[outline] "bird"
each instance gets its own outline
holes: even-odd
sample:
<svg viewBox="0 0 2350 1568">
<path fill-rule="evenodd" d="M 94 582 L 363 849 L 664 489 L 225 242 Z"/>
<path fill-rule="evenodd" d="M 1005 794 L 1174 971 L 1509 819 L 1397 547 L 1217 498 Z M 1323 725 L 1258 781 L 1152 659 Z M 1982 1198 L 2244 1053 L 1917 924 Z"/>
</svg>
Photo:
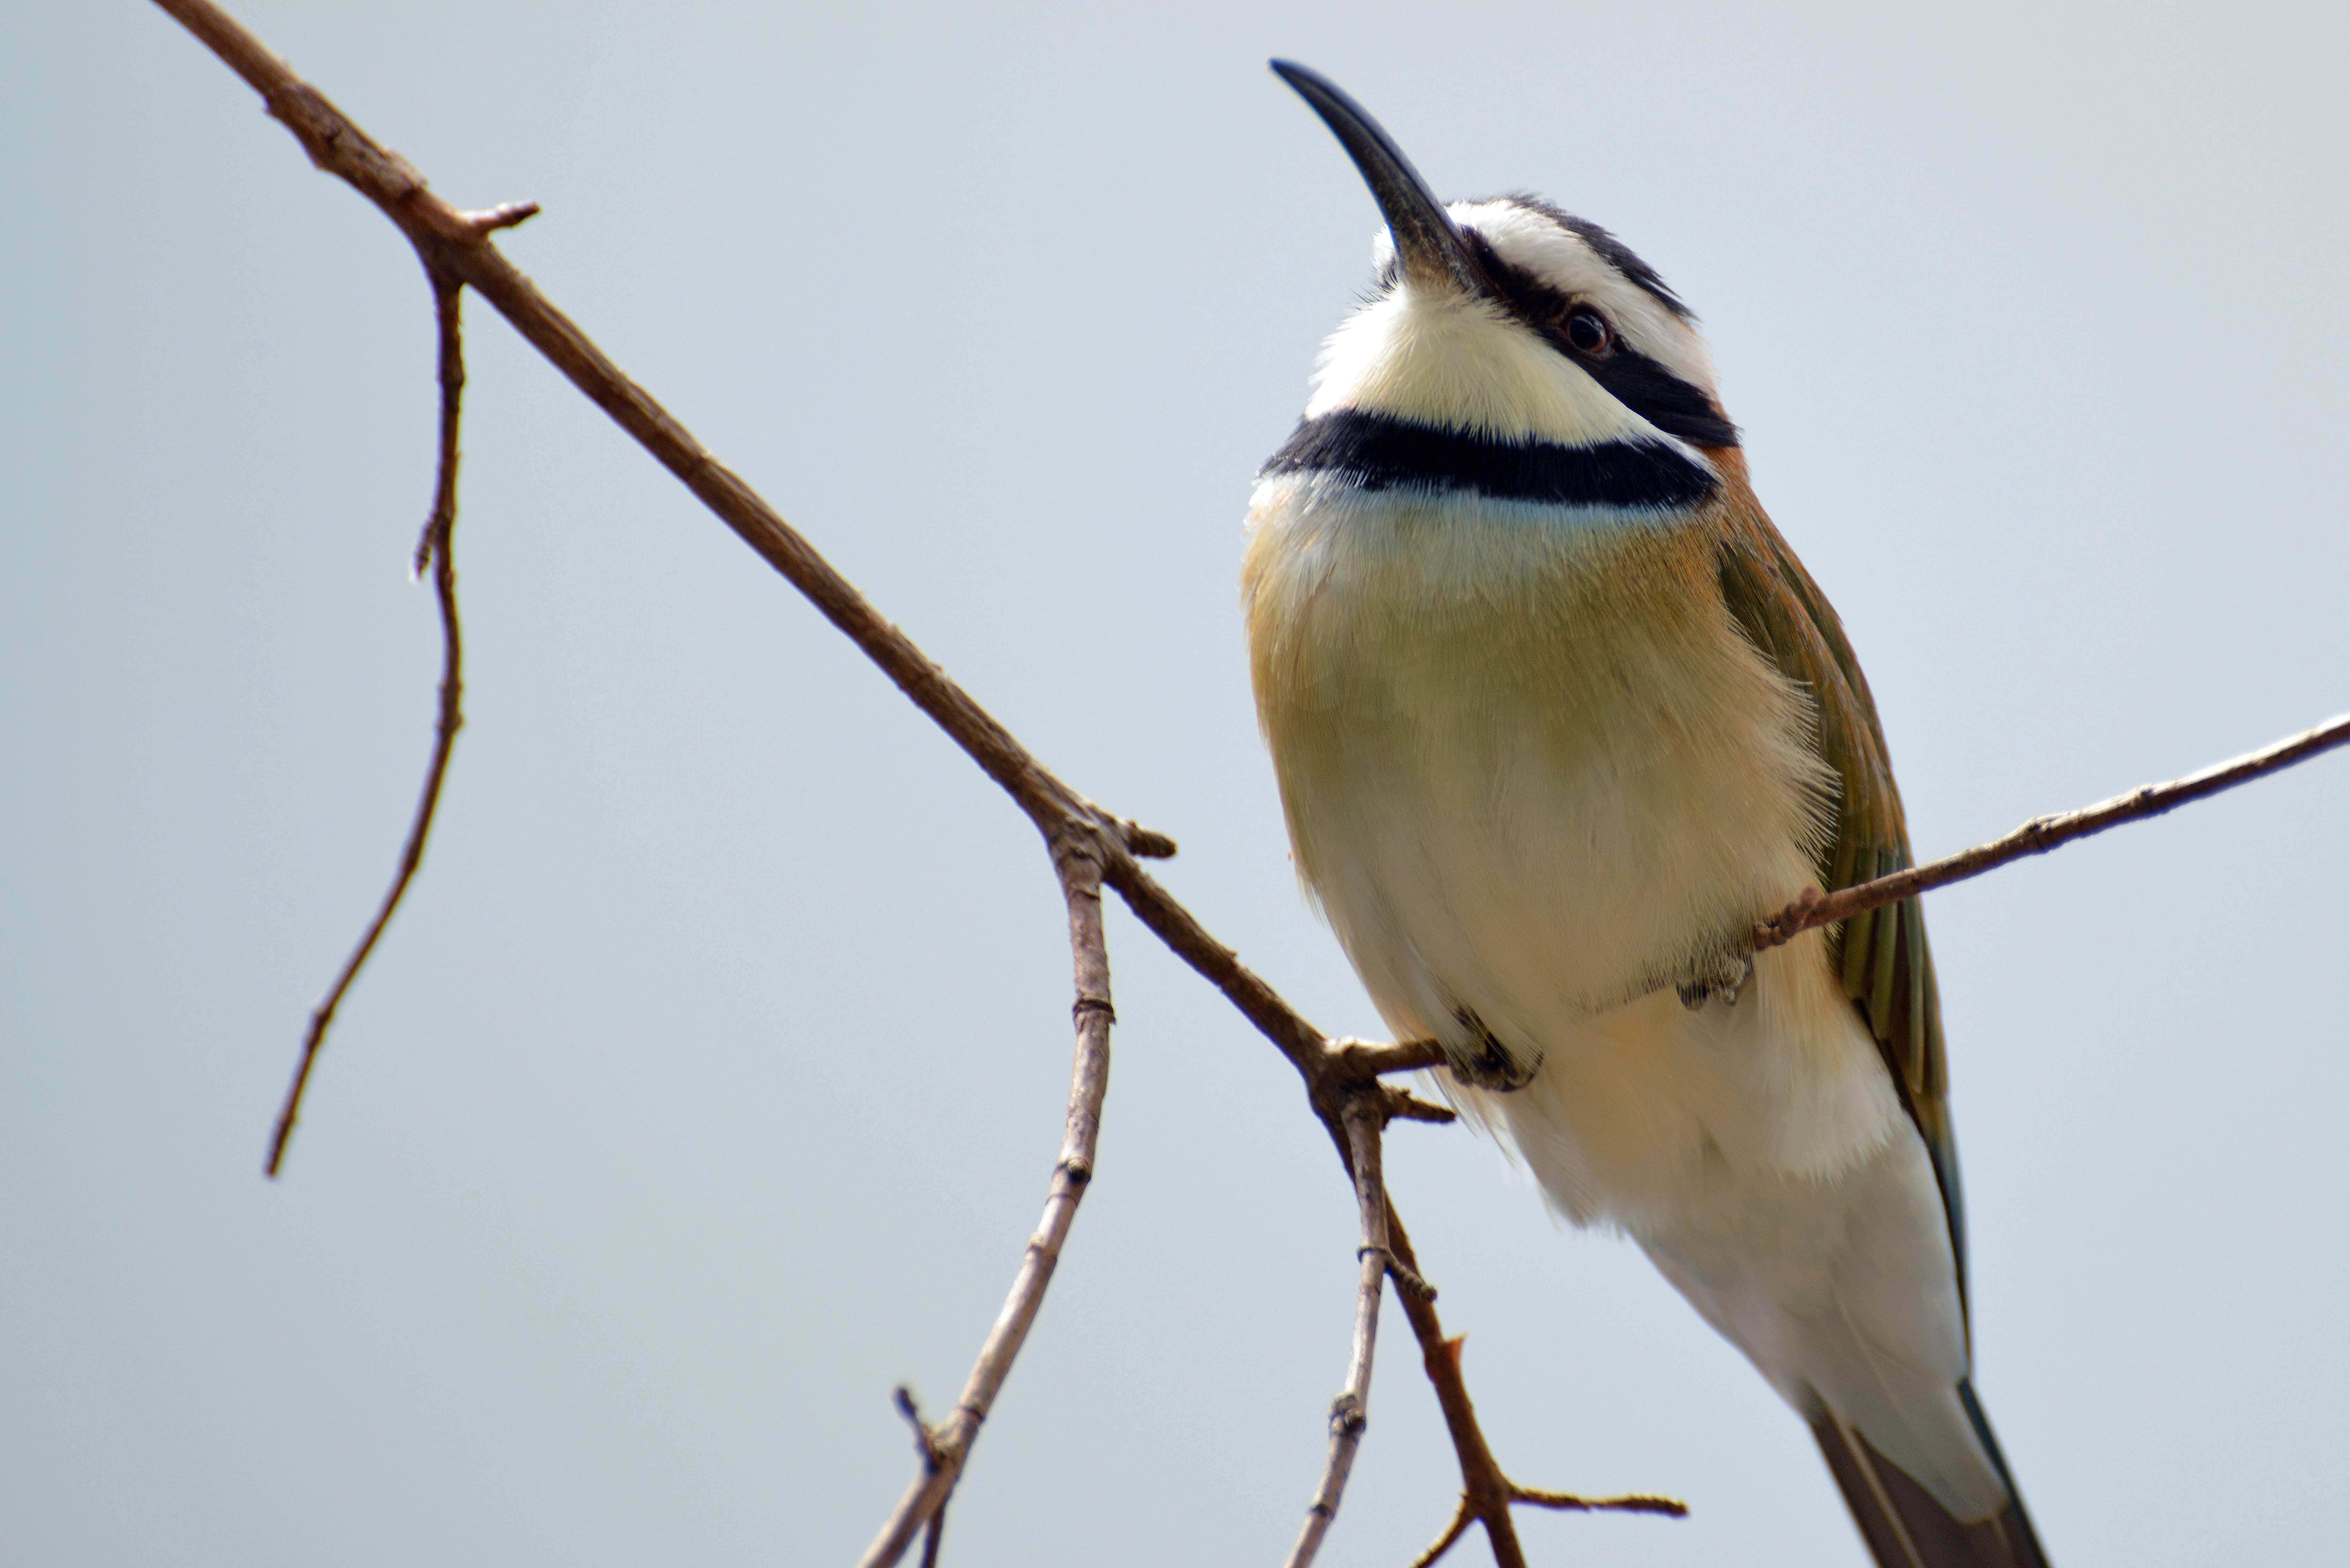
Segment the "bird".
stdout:
<svg viewBox="0 0 2350 1568">
<path fill-rule="evenodd" d="M 1627 1233 L 1708 1324 L 1738 1347 L 1809 1427 L 1868 1551 L 1881 1568 L 2045 1568 L 2046 1558 L 1972 1382 L 1965 1228 L 1935 975 L 1915 897 L 1756 952 L 1753 927 L 1810 889 L 1838 889 L 1910 865 L 1908 836 L 1872 696 L 1837 615 L 1758 502 L 1694 314 L 1657 272 L 1608 231 L 1530 194 L 1441 203 L 1393 140 L 1346 91 L 1303 65 L 1271 63 L 1342 143 L 1382 214 L 1369 292 L 1325 343 L 1301 421 L 1255 477 L 1241 579 L 1252 683 L 1299 876 L 1392 1032 L 1441 1047 L 1434 1077 L 1466 1118 L 1512 1143 L 1554 1207 L 1574 1222 Z"/>
</svg>

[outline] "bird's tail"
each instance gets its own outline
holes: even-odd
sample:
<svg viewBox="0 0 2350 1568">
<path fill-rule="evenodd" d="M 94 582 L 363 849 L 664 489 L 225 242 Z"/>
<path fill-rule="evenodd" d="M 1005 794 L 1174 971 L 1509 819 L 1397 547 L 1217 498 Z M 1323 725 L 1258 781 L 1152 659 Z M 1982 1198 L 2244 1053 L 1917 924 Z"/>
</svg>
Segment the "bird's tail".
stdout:
<svg viewBox="0 0 2350 1568">
<path fill-rule="evenodd" d="M 1960 1381 L 1958 1392 L 1982 1445 L 2007 1484 L 2008 1501 L 2001 1511 L 1971 1523 L 1958 1519 L 1926 1489 L 1885 1457 L 1854 1427 L 1828 1410 L 1813 1425 L 1814 1435 L 1878 1568 L 2048 1568 L 2047 1561 L 1970 1382 Z"/>
</svg>

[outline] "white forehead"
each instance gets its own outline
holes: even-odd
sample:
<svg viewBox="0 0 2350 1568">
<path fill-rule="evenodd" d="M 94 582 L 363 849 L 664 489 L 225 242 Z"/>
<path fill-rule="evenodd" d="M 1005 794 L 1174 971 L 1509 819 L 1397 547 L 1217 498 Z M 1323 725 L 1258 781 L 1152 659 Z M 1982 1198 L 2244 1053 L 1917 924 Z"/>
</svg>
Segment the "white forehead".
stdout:
<svg viewBox="0 0 2350 1568">
<path fill-rule="evenodd" d="M 1447 209 L 1456 223 L 1477 232 L 1502 259 L 1572 300 L 1596 306 L 1627 345 L 1663 365 L 1679 378 L 1713 394 L 1717 389 L 1709 353 L 1693 326 L 1622 273 L 1586 241 L 1542 211 L 1506 198 L 1453 203 Z M 1394 257 L 1392 236 L 1382 227 L 1375 243 L 1375 265 L 1384 272 Z"/>
</svg>

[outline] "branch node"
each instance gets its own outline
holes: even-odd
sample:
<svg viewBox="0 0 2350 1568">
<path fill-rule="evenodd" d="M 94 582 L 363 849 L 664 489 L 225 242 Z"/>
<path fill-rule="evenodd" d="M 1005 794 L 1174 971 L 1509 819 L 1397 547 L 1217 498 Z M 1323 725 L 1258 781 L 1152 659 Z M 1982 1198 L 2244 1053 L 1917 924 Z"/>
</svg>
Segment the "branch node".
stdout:
<svg viewBox="0 0 2350 1568">
<path fill-rule="evenodd" d="M 1810 917 L 1825 898 L 1818 887 L 1807 885 L 1787 907 L 1755 925 L 1751 940 L 1753 951 L 1760 952 L 1783 945 L 1808 928 Z"/>
<path fill-rule="evenodd" d="M 1350 1436 L 1358 1435 L 1367 1428 L 1367 1417 L 1361 1399 L 1352 1390 L 1341 1394 L 1335 1398 L 1330 1408 L 1330 1425 L 1334 1433 Z M 1335 1505 L 1326 1505 L 1317 1501 L 1315 1509 L 1335 1513 Z"/>
<path fill-rule="evenodd" d="M 1393 1281 L 1400 1292 L 1424 1302 L 1434 1302 L 1439 1293 L 1434 1286 L 1400 1261 L 1389 1248 L 1367 1244 L 1356 1250 L 1358 1261 L 1375 1254 L 1379 1257 L 1388 1277 Z"/>
<path fill-rule="evenodd" d="M 941 1467 L 941 1461 L 937 1432 L 921 1417 L 916 1398 L 909 1386 L 901 1384 L 894 1387 L 892 1397 L 896 1408 L 913 1431 L 918 1452 L 922 1459 L 926 1474 L 935 1474 Z"/>
</svg>

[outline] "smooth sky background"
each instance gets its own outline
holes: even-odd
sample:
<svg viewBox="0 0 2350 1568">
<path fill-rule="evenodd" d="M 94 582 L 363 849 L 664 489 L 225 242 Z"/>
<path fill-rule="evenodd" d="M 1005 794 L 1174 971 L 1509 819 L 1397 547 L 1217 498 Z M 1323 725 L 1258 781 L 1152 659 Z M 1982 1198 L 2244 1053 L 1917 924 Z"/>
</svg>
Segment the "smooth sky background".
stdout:
<svg viewBox="0 0 2350 1568">
<path fill-rule="evenodd" d="M 834 631 L 477 303 L 459 550 L 471 653 L 465 730 L 426 868 L 329 1044 L 283 1182 L 258 1169 L 305 1019 L 383 888 L 426 756 L 438 650 L 430 595 L 405 576 L 430 486 L 432 336 L 420 269 L 383 218 L 309 165 L 243 84 L 151 6 L 79 0 L 0 8 L 0 1561 L 8 1566 L 846 1563 L 912 1473 L 892 1384 L 950 1406 L 1041 1208 L 1066 1091 L 1068 963 L 1051 873 L 1027 823 Z M 1841 610 L 1871 675 L 1924 856 L 2249 749 L 2350 707 L 2347 13 L 2338 5 L 1869 6 L 639 5 L 243 0 L 261 36 L 461 205 L 537 198 L 546 214 L 502 243 L 562 306 L 1073 784 L 1181 840 L 1167 881 L 1306 1013 L 1334 1033 L 1378 1026 L 1334 943 L 1298 900 L 1246 689 L 1233 581 L 1249 478 L 1294 422 L 1315 348 L 1366 281 L 1375 209 L 1336 143 L 1263 63 L 1294 54 L 1357 94 L 1449 196 L 1533 188 L 1620 232 L 1701 312 L 1764 499 Z M 2344 1173 L 2349 756 L 1930 897 L 1973 1230 L 1979 1382 L 2058 1563 L 2318 1563 L 2340 1553 L 2350 1206 Z M 1275 1563 L 1311 1491 L 1346 1355 L 1355 1219 L 1340 1170 L 1274 1051 L 1115 907 L 1116 1062 L 1098 1172 L 1052 1293 L 951 1511 L 948 1563 Z M 1523 1517 L 1536 1562 L 1858 1564 L 1862 1552 L 1801 1425 L 1621 1241 L 1564 1231 L 1495 1148 L 1463 1130 L 1401 1127 L 1388 1166 L 1500 1455 L 1529 1484 L 1681 1494 L 1690 1521 Z M 1389 1312 L 1367 1442 L 1326 1561 L 1402 1563 L 1449 1518 L 1456 1472 L 1404 1324 Z"/>
</svg>

